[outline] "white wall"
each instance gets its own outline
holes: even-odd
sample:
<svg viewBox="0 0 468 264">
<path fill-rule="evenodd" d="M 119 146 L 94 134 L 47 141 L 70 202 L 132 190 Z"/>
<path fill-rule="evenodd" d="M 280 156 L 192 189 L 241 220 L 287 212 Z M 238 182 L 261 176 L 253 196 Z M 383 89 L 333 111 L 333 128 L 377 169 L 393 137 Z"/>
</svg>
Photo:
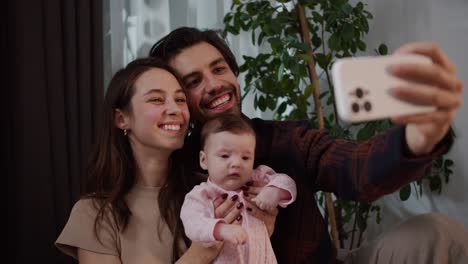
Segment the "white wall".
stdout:
<svg viewBox="0 0 468 264">
<path fill-rule="evenodd" d="M 400 202 L 397 194 L 385 197 L 382 201 L 384 218 L 382 224 L 378 226 L 371 226 L 369 232 L 371 238 L 381 231 L 385 230 L 399 221 L 415 214 L 432 211 L 442 212 L 460 221 L 468 228 L 468 117 L 468 95 L 466 91 L 468 84 L 468 28 L 468 0 L 413 0 L 409 1 L 401 0 L 384 1 L 380 0 L 368 0 L 368 9 L 374 16 L 367 39 L 370 47 L 375 47 L 382 42 L 387 44 L 392 51 L 404 43 L 411 41 L 433 41 L 439 44 L 458 67 L 458 76 L 465 82 L 465 91 L 463 95 L 465 103 L 458 113 L 454 125 L 455 130 L 458 135 L 454 146 L 448 156 L 455 161 L 454 173 L 449 183 L 445 185 L 441 194 L 433 193 L 426 189 L 424 197 L 420 199 L 413 198 L 406 202 Z"/>
</svg>

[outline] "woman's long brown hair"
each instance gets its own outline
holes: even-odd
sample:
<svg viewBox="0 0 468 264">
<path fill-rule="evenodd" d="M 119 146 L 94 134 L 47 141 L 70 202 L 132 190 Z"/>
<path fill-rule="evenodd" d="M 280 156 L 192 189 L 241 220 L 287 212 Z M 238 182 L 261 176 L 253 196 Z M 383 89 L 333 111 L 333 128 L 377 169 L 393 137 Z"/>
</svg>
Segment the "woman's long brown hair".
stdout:
<svg viewBox="0 0 468 264">
<path fill-rule="evenodd" d="M 175 75 L 169 67 L 157 58 L 145 58 L 133 61 L 114 75 L 107 89 L 104 103 L 102 116 L 96 142 L 88 163 L 86 185 L 82 190 L 82 197 L 93 198 L 94 205 L 98 211 L 94 226 L 94 234 L 100 242 L 98 231 L 104 221 L 114 221 L 119 231 L 123 232 L 128 225 L 131 212 L 125 200 L 126 195 L 136 182 L 137 167 L 128 138 L 124 135 L 123 131 L 115 126 L 114 119 L 116 109 L 127 112 L 132 112 L 130 101 L 134 94 L 134 84 L 141 74 L 152 68 L 159 68 L 167 71 Z M 179 258 L 182 253 L 179 242 L 182 238 L 188 246 L 188 240 L 184 234 L 183 227 L 179 215 L 185 194 L 194 186 L 193 177 L 184 174 L 184 168 L 182 158 L 182 150 L 177 150 L 171 156 L 169 163 L 169 174 L 159 194 L 158 203 L 162 219 L 169 227 L 174 236 L 173 247 L 173 260 Z M 154 223 L 160 225 L 162 223 Z"/>
</svg>

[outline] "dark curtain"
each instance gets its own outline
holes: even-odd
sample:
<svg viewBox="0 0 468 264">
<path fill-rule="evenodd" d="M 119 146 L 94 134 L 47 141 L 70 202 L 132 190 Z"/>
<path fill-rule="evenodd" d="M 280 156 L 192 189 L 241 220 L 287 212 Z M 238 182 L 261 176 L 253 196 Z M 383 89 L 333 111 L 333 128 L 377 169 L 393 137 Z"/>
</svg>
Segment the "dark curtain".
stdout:
<svg viewBox="0 0 468 264">
<path fill-rule="evenodd" d="M 5 227 L 8 231 L 8 260 L 1 263 L 73 263 L 72 259 L 63 255 L 54 246 L 54 242 L 65 224 L 74 203 L 79 197 L 79 192 L 87 156 L 93 140 L 100 105 L 103 97 L 102 0 L 8 0 L 2 16 L 2 62 L 3 66 L 2 103 L 4 118 L 2 129 L 4 134 L 8 180 L 8 223 Z"/>
</svg>

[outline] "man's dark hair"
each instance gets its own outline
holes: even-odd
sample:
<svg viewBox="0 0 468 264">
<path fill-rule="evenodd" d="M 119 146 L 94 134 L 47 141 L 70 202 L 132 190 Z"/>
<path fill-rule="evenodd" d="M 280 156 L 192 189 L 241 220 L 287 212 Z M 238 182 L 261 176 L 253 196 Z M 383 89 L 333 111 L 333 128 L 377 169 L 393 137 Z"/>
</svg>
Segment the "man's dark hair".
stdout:
<svg viewBox="0 0 468 264">
<path fill-rule="evenodd" d="M 195 28 L 185 27 L 181 27 L 174 30 L 166 36 L 153 45 L 148 56 L 154 57 L 158 57 L 167 63 L 183 50 L 199 43 L 205 42 L 215 47 L 223 56 L 233 73 L 238 77 L 239 71 L 239 67 L 234 56 L 224 39 L 221 38 L 219 33 L 213 30 L 206 30 L 202 31 Z"/>
<path fill-rule="evenodd" d="M 254 136 L 256 135 L 254 130 L 248 121 L 245 120 L 242 116 L 233 114 L 223 114 L 210 119 L 206 122 L 202 128 L 200 138 L 201 147 L 203 150 L 207 138 L 212 134 L 223 132 L 229 132 L 235 134 L 250 134 Z"/>
</svg>

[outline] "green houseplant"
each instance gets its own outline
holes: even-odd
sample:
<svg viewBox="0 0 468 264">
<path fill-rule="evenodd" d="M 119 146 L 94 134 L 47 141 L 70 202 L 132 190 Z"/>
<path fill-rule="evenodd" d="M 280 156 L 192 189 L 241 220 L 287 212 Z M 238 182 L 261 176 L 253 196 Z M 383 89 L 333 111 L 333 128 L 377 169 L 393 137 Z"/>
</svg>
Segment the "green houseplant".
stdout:
<svg viewBox="0 0 468 264">
<path fill-rule="evenodd" d="M 309 0 L 295 1 L 287 0 L 275 1 L 244 1 L 234 0 L 230 11 L 224 18 L 225 29 L 223 33 L 237 35 L 242 31 L 249 32 L 253 45 L 262 46 L 266 50 L 255 57 L 244 56 L 244 62 L 239 68 L 245 75 L 244 97 L 247 93 L 254 93 L 254 107 L 264 111 L 268 109 L 274 112 L 274 118 L 279 120 L 290 119 L 310 119 L 314 126 L 326 129 L 338 138 L 357 140 L 365 140 L 380 132 L 389 128 L 392 124 L 387 120 L 349 125 L 342 124 L 337 117 L 330 71 L 332 65 L 337 58 L 355 56 L 359 51 L 364 52 L 368 48 L 363 39 L 369 30 L 369 20 L 373 18 L 371 13 L 365 10 L 365 4 L 358 1 L 354 6 L 347 0 Z M 366 230 L 369 219 L 374 213 L 377 223 L 381 219 L 379 206 L 372 203 L 360 203 L 343 201 L 334 199 L 333 203 L 334 209 L 336 216 L 329 215 L 333 225 L 336 218 L 337 234 L 331 233 L 338 247 L 344 247 L 344 241 L 349 240 L 349 249 L 359 246 L 362 241 L 362 234 Z M 441 192 L 443 181 L 448 182 L 452 171 L 453 161 L 439 157 L 434 163 L 432 172 L 422 180 L 404 187 L 399 191 L 402 202 L 410 197 L 412 187 L 417 189 L 416 195 L 422 195 L 422 186 L 423 180 L 428 182 L 431 190 Z M 377 55 L 385 55 L 388 51 L 386 45 L 382 44 L 374 50 Z M 321 195 L 318 200 L 321 205 L 325 206 L 325 198 Z"/>
</svg>

